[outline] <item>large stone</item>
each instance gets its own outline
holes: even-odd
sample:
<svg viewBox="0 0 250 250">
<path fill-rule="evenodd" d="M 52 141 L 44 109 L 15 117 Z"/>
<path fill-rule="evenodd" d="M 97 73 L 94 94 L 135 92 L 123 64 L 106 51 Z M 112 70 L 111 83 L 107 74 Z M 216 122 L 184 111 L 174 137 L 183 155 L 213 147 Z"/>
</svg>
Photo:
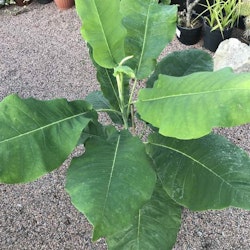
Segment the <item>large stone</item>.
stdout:
<svg viewBox="0 0 250 250">
<path fill-rule="evenodd" d="M 234 70 L 233 71 L 238 73 L 241 72 L 250 72 L 250 47 L 246 44 L 239 41 L 239 40 L 235 38 L 231 38 L 226 40 L 221 43 L 220 44 L 214 55 L 214 70 L 217 70 L 226 67 L 230 67 Z"/>
</svg>

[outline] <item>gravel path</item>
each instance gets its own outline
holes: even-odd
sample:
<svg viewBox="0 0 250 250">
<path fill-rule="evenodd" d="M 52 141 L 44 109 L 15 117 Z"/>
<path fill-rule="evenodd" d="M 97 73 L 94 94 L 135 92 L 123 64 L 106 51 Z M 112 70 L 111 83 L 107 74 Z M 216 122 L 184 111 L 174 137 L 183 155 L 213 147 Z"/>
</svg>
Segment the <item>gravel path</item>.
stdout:
<svg viewBox="0 0 250 250">
<path fill-rule="evenodd" d="M 44 6 L 34 2 L 27 7 L 25 12 L 17 15 L 12 15 L 21 8 L 10 8 L 0 9 L 0 100 L 11 93 L 17 93 L 23 97 L 34 97 L 39 99 L 64 98 L 70 100 L 83 98 L 91 91 L 98 88 L 95 78 L 95 73 L 89 59 L 86 46 L 80 35 L 80 23 L 73 8 L 66 11 L 59 11 L 53 2 Z M 95 244 L 91 243 L 91 227 L 86 220 L 70 203 L 70 199 L 64 191 L 64 177 L 68 161 L 61 168 L 30 184 L 9 186 L 0 184 L 0 250 L 37 250 L 47 249 L 59 250 L 106 249 L 105 241 L 101 240 Z M 202 249 L 221 250 L 250 249 L 250 212 L 236 209 L 198 213 L 192 213 L 185 209 L 183 213 L 183 223 L 174 250 L 198 250 Z M 226 136 L 250 152 L 250 126 L 246 125 L 233 129 L 221 130 Z M 188 48 L 174 40 L 164 52 Z"/>
</svg>

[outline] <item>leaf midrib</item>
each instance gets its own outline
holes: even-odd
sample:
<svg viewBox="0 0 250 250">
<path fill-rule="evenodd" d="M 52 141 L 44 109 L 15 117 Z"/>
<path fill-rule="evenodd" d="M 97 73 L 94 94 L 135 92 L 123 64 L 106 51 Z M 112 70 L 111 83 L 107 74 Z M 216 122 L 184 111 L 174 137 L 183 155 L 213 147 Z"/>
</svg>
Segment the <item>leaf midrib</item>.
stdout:
<svg viewBox="0 0 250 250">
<path fill-rule="evenodd" d="M 42 126 L 36 129 L 31 130 L 16 136 L 6 139 L 2 141 L 0 141 L 0 144 L 10 142 L 10 141 L 18 139 L 24 136 L 26 136 L 41 130 L 41 131 L 45 129 L 46 128 L 59 124 L 68 120 L 73 119 L 77 117 L 81 116 L 87 113 L 88 112 L 82 112 L 84 113 L 79 113 L 79 114 L 68 117 L 67 118 L 58 120 L 55 122 L 50 123 L 44 126 Z M 85 117 L 85 119 L 90 120 L 90 119 Z"/>
<path fill-rule="evenodd" d="M 229 188 L 233 188 L 233 187 L 230 183 L 225 180 L 219 175 L 218 174 L 207 167 L 201 162 L 200 162 L 194 158 L 190 156 L 184 152 L 181 151 L 176 149 L 169 146 L 164 145 L 150 142 L 150 144 L 160 147 L 166 148 L 171 150 L 184 156 L 185 157 L 186 157 L 197 163 L 202 167 L 208 171 L 221 180 L 221 181 L 229 186 L 231 187 Z"/>
<path fill-rule="evenodd" d="M 143 58 L 142 60 L 145 51 L 145 47 L 147 36 L 148 29 L 149 17 L 149 12 L 151 7 L 151 3 L 148 7 L 146 19 L 146 23 L 144 32 L 144 36 L 142 37 L 144 37 L 142 47 L 140 58 L 138 64 L 137 72 L 140 72 L 141 64 L 142 66 L 142 62 Z"/>
<path fill-rule="evenodd" d="M 105 68 L 105 72 L 108 78 L 108 81 L 111 86 L 112 89 L 116 99 L 117 103 L 119 103 L 119 99 L 117 91 L 114 86 L 110 75 L 108 72 L 108 69 Z"/>
<path fill-rule="evenodd" d="M 167 95 L 159 97 L 151 98 L 142 100 L 141 98 L 139 101 L 139 102 L 143 102 L 156 101 L 166 99 L 179 97 L 192 96 L 198 95 L 213 94 L 218 92 L 233 91 L 241 91 L 250 90 L 249 88 L 232 88 L 228 89 L 224 89 L 208 91 L 205 91 L 194 93 L 177 94 L 173 95 Z"/>
<path fill-rule="evenodd" d="M 104 39 L 105 42 L 109 53 L 111 58 L 112 58 L 113 61 L 115 61 L 113 56 L 111 52 L 111 51 L 106 35 L 104 28 L 102 24 L 98 9 L 97 4 L 96 6 L 96 1 L 94 1 L 94 7 L 95 7 L 98 18 L 98 21 L 100 25 L 100 29 L 101 28 Z"/>
<path fill-rule="evenodd" d="M 139 209 L 138 219 L 138 223 L 137 228 L 138 226 L 137 233 L 137 249 L 139 250 L 140 248 L 140 236 L 141 222 L 141 209 Z"/>
<path fill-rule="evenodd" d="M 112 180 L 113 174 L 115 167 L 116 160 L 117 158 L 117 154 L 120 142 L 121 135 L 119 134 L 118 138 L 117 139 L 114 155 L 112 163 L 111 171 L 110 173 L 109 180 L 106 193 L 105 198 L 105 199 L 102 212 L 102 217 L 104 216 L 105 212 L 108 199 L 110 193 L 110 189 Z"/>
</svg>

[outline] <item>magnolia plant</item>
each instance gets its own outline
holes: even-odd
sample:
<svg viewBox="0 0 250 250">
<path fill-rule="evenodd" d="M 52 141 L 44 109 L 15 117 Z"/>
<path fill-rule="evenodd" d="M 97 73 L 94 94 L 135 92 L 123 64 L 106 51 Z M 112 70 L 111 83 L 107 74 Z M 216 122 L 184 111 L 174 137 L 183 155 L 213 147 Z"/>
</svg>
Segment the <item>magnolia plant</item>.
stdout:
<svg viewBox="0 0 250 250">
<path fill-rule="evenodd" d="M 207 53 L 197 50 L 173 52 L 157 63 L 157 59 L 162 51 L 175 35 L 177 10 L 175 5 L 161 5 L 155 0 L 76 0 L 76 8 L 83 24 L 81 31 L 83 37 L 89 45 L 89 52 L 96 69 L 101 90 L 90 94 L 85 100 L 68 101 L 64 99 L 42 101 L 31 98 L 23 99 L 15 95 L 8 96 L 0 102 L 0 182 L 12 184 L 30 182 L 59 167 L 78 144 L 84 145 L 84 153 L 72 160 L 67 172 L 66 187 L 74 206 L 85 215 L 93 226 L 93 241 L 105 236 L 109 249 L 171 249 L 175 242 L 181 221 L 181 212 L 183 207 L 196 211 L 234 207 L 250 209 L 250 159 L 247 153 L 223 137 L 212 132 L 213 127 L 230 127 L 250 122 L 250 73 L 234 74 L 229 67 L 212 73 L 212 59 Z M 98 122 L 99 112 L 107 112 L 112 122 L 107 127 Z M 134 133 L 137 119 L 143 125 L 138 133 Z M 139 82 L 145 83 L 145 87 L 137 91 Z"/>
</svg>

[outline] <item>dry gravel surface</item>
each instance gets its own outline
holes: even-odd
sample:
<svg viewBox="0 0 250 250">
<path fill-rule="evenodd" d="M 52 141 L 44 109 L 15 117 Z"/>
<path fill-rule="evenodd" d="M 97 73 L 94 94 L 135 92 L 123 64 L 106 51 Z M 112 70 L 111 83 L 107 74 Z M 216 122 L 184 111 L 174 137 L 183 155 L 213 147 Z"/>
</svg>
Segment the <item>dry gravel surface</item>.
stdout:
<svg viewBox="0 0 250 250">
<path fill-rule="evenodd" d="M 24 97 L 34 97 L 38 99 L 65 98 L 69 100 L 84 98 L 91 91 L 99 88 L 95 78 L 95 73 L 88 56 L 87 48 L 80 35 L 80 23 L 74 8 L 64 11 L 58 10 L 53 2 L 44 6 L 34 2 L 25 8 L 17 7 L 0 8 L 0 100 L 12 92 Z M 64 192 L 65 174 L 70 159 L 59 169 L 32 183 L 23 185 L 0 185 L 0 250 L 11 250 L 75 250 L 106 249 L 105 241 L 101 240 L 95 243 L 91 242 L 91 227 L 83 215 L 78 212 L 71 204 L 68 195 Z M 222 211 L 217 211 L 194 213 L 184 209 L 183 214 L 183 221 L 174 250 L 199 250 L 203 249 L 218 250 L 230 250 L 250 250 L 250 212 L 237 209 L 229 209 Z M 250 153 L 250 125 L 245 125 L 234 129 L 218 130 Z M 176 50 L 188 48 L 175 40 L 165 49 L 164 54 Z M 202 47 L 200 43 L 192 47 Z"/>
</svg>

